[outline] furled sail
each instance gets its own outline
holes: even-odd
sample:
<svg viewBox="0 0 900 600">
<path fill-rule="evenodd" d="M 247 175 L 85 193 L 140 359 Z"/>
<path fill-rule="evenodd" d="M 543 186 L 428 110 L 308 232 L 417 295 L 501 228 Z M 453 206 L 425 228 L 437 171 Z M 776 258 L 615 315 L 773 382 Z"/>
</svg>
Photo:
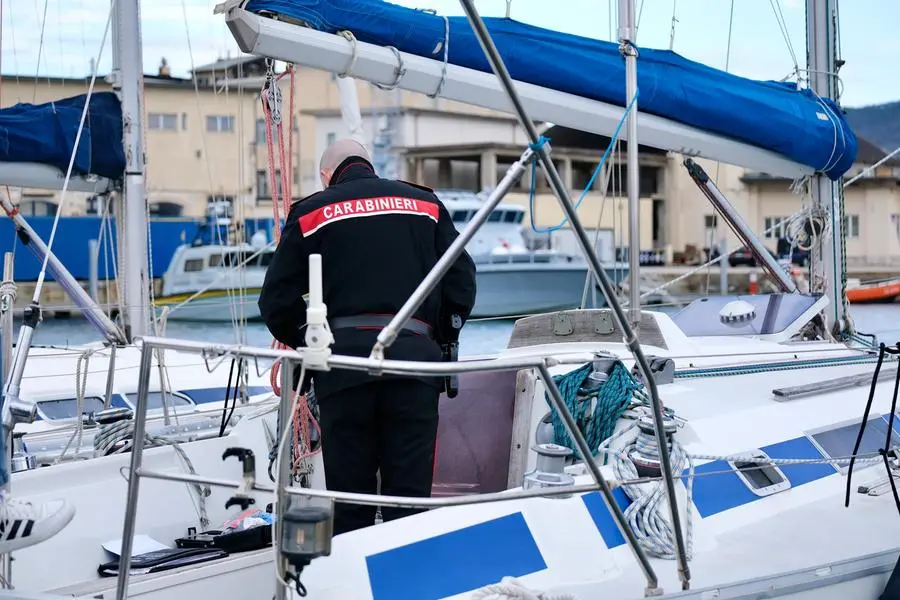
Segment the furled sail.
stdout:
<svg viewBox="0 0 900 600">
<path fill-rule="evenodd" d="M 757 81 L 726 73 L 686 59 L 673 52 L 641 48 L 638 62 L 639 111 L 657 116 L 782 155 L 788 159 L 837 179 L 851 167 L 857 154 L 857 139 L 835 104 L 789 82 Z M 448 63 L 483 72 L 492 71 L 465 17 L 445 17 L 379 0 L 249 0 L 245 9 L 252 13 L 275 14 L 330 34 L 349 29 L 360 42 L 396 47 L 399 51 L 443 62 L 446 28 L 449 24 Z M 485 18 L 485 22 L 512 77 L 518 81 L 617 106 L 625 106 L 625 66 L 617 44 L 565 34 L 501 18 Z"/>
<path fill-rule="evenodd" d="M 64 174 L 68 168 L 87 95 L 79 95 L 43 104 L 20 103 L 0 110 L 0 163 L 34 163 L 54 167 Z M 122 111 L 118 97 L 113 92 L 95 92 L 91 96 L 87 114 L 73 165 L 72 177 L 95 176 L 115 180 L 123 176 L 125 168 Z"/>
</svg>

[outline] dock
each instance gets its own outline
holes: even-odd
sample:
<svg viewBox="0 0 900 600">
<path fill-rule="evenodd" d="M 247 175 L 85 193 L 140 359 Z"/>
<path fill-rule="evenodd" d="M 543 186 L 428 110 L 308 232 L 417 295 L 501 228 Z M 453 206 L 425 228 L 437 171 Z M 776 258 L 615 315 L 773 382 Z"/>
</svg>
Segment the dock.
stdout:
<svg viewBox="0 0 900 600">
<path fill-rule="evenodd" d="M 648 290 L 670 282 L 680 277 L 685 278 L 668 286 L 665 291 L 677 298 L 692 298 L 705 295 L 719 295 L 721 270 L 717 264 L 683 277 L 697 266 L 670 265 L 666 266 L 641 266 L 642 288 Z M 82 318 L 79 310 L 56 282 L 46 281 L 40 299 L 44 319 Z M 759 293 L 773 292 L 774 288 L 760 267 L 734 267 L 728 266 L 727 273 L 729 294 L 748 294 L 752 275 L 756 276 Z M 900 264 L 878 266 L 866 265 L 848 266 L 848 277 L 863 281 L 882 280 L 900 276 Z M 118 297 L 115 281 L 97 281 L 97 298 L 100 305 L 114 314 L 118 311 Z M 16 282 L 18 288 L 14 311 L 16 318 L 21 317 L 24 308 L 30 303 L 35 285 L 34 281 Z M 161 277 L 154 280 L 154 290 L 159 293 L 162 283 Z M 78 281 L 85 290 L 90 290 L 89 281 Z"/>
</svg>

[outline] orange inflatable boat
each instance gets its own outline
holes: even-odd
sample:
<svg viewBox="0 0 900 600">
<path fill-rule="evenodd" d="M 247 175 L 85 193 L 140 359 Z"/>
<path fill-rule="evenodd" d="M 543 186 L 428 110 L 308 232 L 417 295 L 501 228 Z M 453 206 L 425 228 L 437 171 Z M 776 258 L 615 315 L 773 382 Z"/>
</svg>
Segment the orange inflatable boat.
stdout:
<svg viewBox="0 0 900 600">
<path fill-rule="evenodd" d="M 848 286 L 847 295 L 849 302 L 858 304 L 867 303 L 887 303 L 894 302 L 900 295 L 900 278 L 882 282 L 862 284 L 857 282 L 856 285 Z"/>
</svg>

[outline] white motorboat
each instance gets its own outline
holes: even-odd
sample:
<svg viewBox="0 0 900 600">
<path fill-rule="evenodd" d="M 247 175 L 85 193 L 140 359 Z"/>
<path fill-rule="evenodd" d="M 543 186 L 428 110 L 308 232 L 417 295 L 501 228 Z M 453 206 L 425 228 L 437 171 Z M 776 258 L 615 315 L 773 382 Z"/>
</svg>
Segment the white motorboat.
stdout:
<svg viewBox="0 0 900 600">
<path fill-rule="evenodd" d="M 513 317 L 581 306 L 588 272 L 587 263 L 582 256 L 551 250 L 528 250 L 521 228 L 525 215 L 524 209 L 514 204 L 500 204 L 493 211 L 484 225 L 466 247 L 477 268 L 477 293 L 472 318 Z M 232 322 L 237 312 L 249 320 L 259 320 L 258 297 L 274 248 L 254 248 L 247 244 L 233 245 L 195 243 L 182 245 L 177 249 L 163 278 L 162 293 L 154 299 L 157 307 L 168 307 L 167 320 Z M 484 201 L 484 196 L 463 190 L 438 190 L 437 195 L 447 208 L 457 229 L 464 229 Z M 628 274 L 627 263 L 604 264 L 606 274 L 618 284 Z"/>
</svg>

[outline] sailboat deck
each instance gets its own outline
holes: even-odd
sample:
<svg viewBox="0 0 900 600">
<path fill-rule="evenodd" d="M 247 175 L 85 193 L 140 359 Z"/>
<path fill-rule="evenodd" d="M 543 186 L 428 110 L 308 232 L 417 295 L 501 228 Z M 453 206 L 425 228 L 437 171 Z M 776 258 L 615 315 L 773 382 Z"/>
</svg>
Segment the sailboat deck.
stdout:
<svg viewBox="0 0 900 600">
<path fill-rule="evenodd" d="M 681 594 L 673 560 L 651 559 L 662 586 L 672 598 L 756 598 L 761 593 L 835 583 L 841 577 L 867 575 L 874 587 L 882 583 L 900 551 L 900 523 L 890 490 L 876 497 L 857 493 L 856 487 L 885 477 L 881 463 L 856 464 L 850 508 L 842 507 L 847 475 L 827 463 L 780 465 L 791 488 L 762 498 L 749 492 L 725 458 L 761 448 L 773 459 L 820 459 L 823 455 L 812 435 L 824 428 L 849 424 L 854 435 L 868 394 L 865 386 L 814 394 L 786 402 L 773 399 L 772 388 L 828 380 L 849 374 L 873 372 L 872 363 L 724 375 L 685 377 L 659 387 L 662 401 L 688 423 L 675 435 L 691 454 L 711 457 L 697 460 L 692 485 L 693 530 L 692 591 Z M 581 600 L 597 598 L 643 598 L 644 581 L 597 491 L 564 499 L 532 499 L 442 509 L 340 536 L 334 539 L 332 557 L 315 560 L 304 572 L 304 583 L 319 598 L 469 598 L 472 590 L 512 574 L 533 589 L 568 591 Z M 204 566 L 134 579 L 135 589 L 167 589 L 185 594 L 199 590 L 205 575 L 228 572 L 238 587 L 256 585 L 272 568 L 264 552 L 230 557 Z M 732 339 L 732 350 L 744 346 L 746 353 L 728 352 L 715 362 L 741 366 L 761 359 L 755 350 L 773 343 L 760 340 Z M 889 414 L 893 379 L 879 382 L 870 423 L 881 421 L 881 431 L 887 431 L 883 415 Z M 792 356 L 834 358 L 837 344 L 809 343 L 801 353 L 782 349 L 770 361 Z M 837 584 L 826 591 L 813 589 L 811 599 L 847 598 Z M 688 483 L 687 469 L 676 486 L 683 507 Z M 705 365 L 695 358 L 675 358 L 678 368 L 685 359 L 697 367 Z M 616 500 L 627 507 L 624 494 L 617 489 Z M 863 354 L 841 347 L 844 357 Z M 589 483 L 589 476 L 577 475 L 575 483 Z M 104 588 L 103 581 L 90 585 L 93 592 Z M 614 477 L 611 467 L 602 467 L 608 478 Z"/>
</svg>

